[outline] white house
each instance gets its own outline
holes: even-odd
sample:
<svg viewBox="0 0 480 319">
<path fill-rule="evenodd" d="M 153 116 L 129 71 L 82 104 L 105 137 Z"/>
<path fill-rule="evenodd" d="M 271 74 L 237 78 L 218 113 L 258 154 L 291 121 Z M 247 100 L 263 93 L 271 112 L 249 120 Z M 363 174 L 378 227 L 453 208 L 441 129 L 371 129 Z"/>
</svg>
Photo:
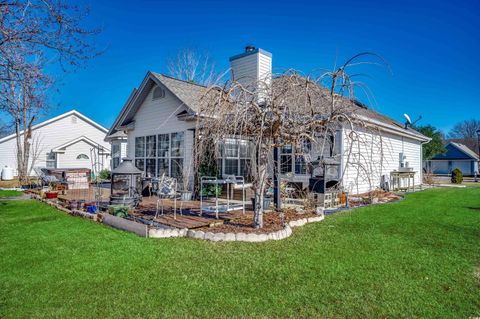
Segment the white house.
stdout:
<svg viewBox="0 0 480 319">
<path fill-rule="evenodd" d="M 84 168 L 93 169 L 92 165 L 99 163 L 103 168 L 110 169 L 110 144 L 104 141 L 106 134 L 108 130 L 84 115 L 75 110 L 70 111 L 37 124 L 32 127 L 31 148 L 30 162 L 35 157 L 33 167 L 62 168 Z M 11 134 L 0 139 L 0 167 L 8 166 L 15 169 L 15 175 L 17 166 L 16 151 L 16 134 Z M 31 175 L 36 174 L 32 169 Z"/>
<path fill-rule="evenodd" d="M 122 143 L 127 143 L 126 152 L 128 157 L 134 159 L 136 166 L 150 176 L 158 176 L 164 173 L 179 178 L 184 170 L 192 166 L 193 147 L 199 104 L 208 88 L 152 72 L 148 72 L 138 88 L 133 91 L 117 118 L 106 139 Z M 355 114 L 366 124 L 354 129 L 360 139 L 371 141 L 369 149 L 352 144 L 349 127 L 340 127 L 331 139 L 332 143 L 322 155 L 339 158 L 341 165 L 342 185 L 352 193 L 363 193 L 379 187 L 382 180 L 389 177 L 390 172 L 406 166 L 411 167 L 416 174 L 416 184 L 422 183 L 422 143 L 429 142 L 428 138 L 410 128 L 405 128 L 403 124 L 364 106 L 357 102 Z M 252 84 L 252 80 L 262 80 L 275 86 L 279 78 L 271 78 L 272 70 L 272 54 L 266 51 L 249 47 L 245 52 L 230 58 L 232 77 L 237 80 Z M 229 139 L 224 142 L 223 153 L 219 162 L 222 175 L 246 175 L 249 158 L 245 141 Z M 295 147 L 288 146 L 281 149 L 280 160 L 280 171 L 284 179 L 307 186 L 310 176 L 307 172 L 305 159 L 296 152 Z M 318 157 L 318 150 L 311 149 L 312 158 Z M 122 141 L 118 140 L 115 136 L 122 136 Z"/>
</svg>

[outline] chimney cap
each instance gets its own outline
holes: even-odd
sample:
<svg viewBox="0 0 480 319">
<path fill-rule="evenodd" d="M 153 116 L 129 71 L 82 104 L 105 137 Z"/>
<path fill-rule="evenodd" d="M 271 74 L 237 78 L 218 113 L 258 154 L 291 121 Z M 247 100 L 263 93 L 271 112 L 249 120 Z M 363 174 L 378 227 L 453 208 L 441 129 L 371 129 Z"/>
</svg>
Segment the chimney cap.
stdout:
<svg viewBox="0 0 480 319">
<path fill-rule="evenodd" d="M 240 58 L 248 56 L 253 54 L 260 53 L 267 56 L 271 58 L 272 56 L 272 54 L 271 53 L 260 48 L 257 48 L 252 45 L 247 45 L 245 48 L 245 52 L 242 53 L 231 57 L 229 58 L 230 62 L 231 62 Z"/>
</svg>

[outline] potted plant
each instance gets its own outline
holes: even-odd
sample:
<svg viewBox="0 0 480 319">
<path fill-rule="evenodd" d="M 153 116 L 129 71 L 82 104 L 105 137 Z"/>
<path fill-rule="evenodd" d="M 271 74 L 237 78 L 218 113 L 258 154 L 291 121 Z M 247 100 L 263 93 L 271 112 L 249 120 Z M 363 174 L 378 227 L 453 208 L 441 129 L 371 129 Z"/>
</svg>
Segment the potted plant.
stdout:
<svg viewBox="0 0 480 319">
<path fill-rule="evenodd" d="M 58 196 L 58 191 L 54 190 L 56 186 L 57 185 L 53 182 L 50 182 L 48 189 L 45 193 L 45 197 L 48 199 L 56 199 Z"/>
</svg>

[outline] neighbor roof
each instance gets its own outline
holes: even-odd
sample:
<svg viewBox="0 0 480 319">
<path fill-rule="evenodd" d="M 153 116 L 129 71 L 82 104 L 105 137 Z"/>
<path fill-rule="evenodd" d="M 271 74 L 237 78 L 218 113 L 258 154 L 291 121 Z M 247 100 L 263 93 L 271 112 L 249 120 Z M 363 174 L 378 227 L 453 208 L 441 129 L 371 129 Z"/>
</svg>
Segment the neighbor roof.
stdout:
<svg viewBox="0 0 480 319">
<path fill-rule="evenodd" d="M 60 152 L 60 153 L 64 152 L 66 148 L 81 141 L 82 141 L 92 146 L 97 147 L 102 150 L 103 153 L 109 153 L 109 151 L 98 143 L 92 140 L 85 136 L 81 136 L 67 142 L 52 149 L 53 152 Z"/>
<path fill-rule="evenodd" d="M 32 130 L 38 129 L 39 128 L 45 126 L 62 119 L 71 115 L 74 115 L 95 127 L 105 133 L 109 132 L 108 131 L 107 129 L 86 116 L 75 110 L 72 110 L 67 112 L 32 126 Z M 0 143 L 4 142 L 15 137 L 17 135 L 14 133 L 0 139 Z M 20 134 L 23 134 L 23 131 L 21 131 Z"/>
</svg>

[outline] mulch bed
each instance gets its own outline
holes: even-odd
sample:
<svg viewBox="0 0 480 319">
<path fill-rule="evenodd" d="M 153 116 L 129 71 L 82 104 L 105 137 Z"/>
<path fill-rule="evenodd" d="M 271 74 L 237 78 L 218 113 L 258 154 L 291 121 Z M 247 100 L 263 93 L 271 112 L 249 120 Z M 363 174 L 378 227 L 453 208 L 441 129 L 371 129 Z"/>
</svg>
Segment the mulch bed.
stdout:
<svg viewBox="0 0 480 319">
<path fill-rule="evenodd" d="M 305 218 L 319 216 L 312 212 L 297 212 L 293 209 L 287 207 L 284 211 L 284 223 L 278 213 L 271 211 L 263 213 L 263 217 L 264 227 L 261 229 L 254 228 L 253 213 L 249 212 L 244 214 L 237 212 L 231 213 L 232 217 L 223 224 L 213 227 L 208 227 L 200 228 L 200 230 L 217 233 L 219 232 L 228 233 L 267 233 L 277 231 L 283 229 L 284 225 L 285 224 L 291 221 Z"/>
</svg>

